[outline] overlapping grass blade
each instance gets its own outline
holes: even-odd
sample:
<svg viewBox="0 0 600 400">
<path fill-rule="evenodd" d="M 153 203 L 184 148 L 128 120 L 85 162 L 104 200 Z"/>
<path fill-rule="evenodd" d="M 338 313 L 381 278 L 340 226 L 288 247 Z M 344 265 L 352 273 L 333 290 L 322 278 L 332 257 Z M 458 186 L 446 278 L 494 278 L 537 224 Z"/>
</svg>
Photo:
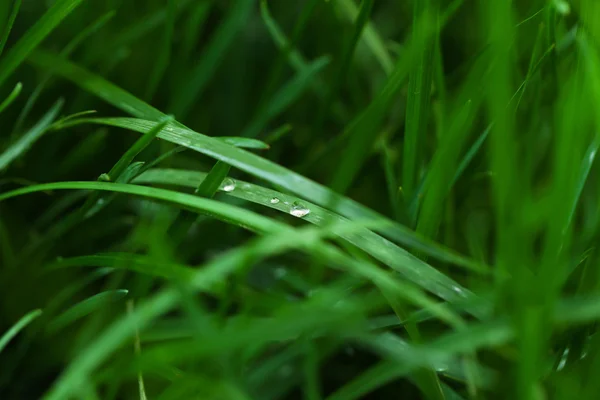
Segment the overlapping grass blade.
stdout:
<svg viewBox="0 0 600 400">
<path fill-rule="evenodd" d="M 352 232 L 337 231 L 339 235 L 390 267 L 418 285 L 439 296 L 449 301 L 464 300 L 473 297 L 468 291 L 414 256 L 389 242 L 371 231 L 363 228 Z M 299 200 L 295 197 L 277 192 L 260 186 L 238 181 L 235 190 L 225 194 L 258 204 L 288 214 L 292 205 Z M 195 187 L 200 183 L 206 174 L 194 171 L 161 169 L 163 170 L 150 170 L 139 176 L 134 182 Z M 346 219 L 314 204 L 300 200 L 311 212 L 302 219 L 320 226 L 326 226 L 333 223 L 349 223 Z M 472 310 L 476 315 L 478 311 Z"/>
</svg>

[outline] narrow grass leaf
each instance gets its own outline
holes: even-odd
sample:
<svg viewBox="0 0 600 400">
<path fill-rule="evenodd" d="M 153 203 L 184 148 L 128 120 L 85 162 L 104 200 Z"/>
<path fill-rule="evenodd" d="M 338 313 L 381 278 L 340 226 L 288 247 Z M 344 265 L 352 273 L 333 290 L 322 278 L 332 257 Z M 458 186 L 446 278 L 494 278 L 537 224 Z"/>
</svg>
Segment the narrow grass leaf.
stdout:
<svg viewBox="0 0 600 400">
<path fill-rule="evenodd" d="M 350 232 L 333 228 L 335 233 L 387 265 L 418 285 L 437 295 L 450 301 L 475 297 L 465 289 L 408 252 L 396 246 L 365 228 Z M 229 195 L 267 207 L 289 215 L 291 205 L 300 201 L 306 208 L 310 209 L 310 213 L 302 218 L 306 221 L 319 226 L 326 226 L 333 223 L 349 223 L 346 219 L 309 202 L 256 185 L 238 181 L 235 190 L 225 193 Z M 150 170 L 141 175 L 133 182 L 140 183 L 148 183 L 168 185 L 180 185 L 188 187 L 196 187 L 202 180 L 205 174 L 193 171 L 161 169 L 163 170 Z"/>
<path fill-rule="evenodd" d="M 287 189 L 294 193 L 310 197 L 312 201 L 323 206 L 334 204 L 335 211 L 349 218 L 370 218 L 376 220 L 385 219 L 381 215 L 349 199 L 339 195 L 329 189 L 283 167 L 259 157 L 219 142 L 215 139 L 175 126 L 172 132 L 164 131 L 159 133 L 158 137 L 192 149 L 227 163 L 232 166 Z M 160 120 L 164 114 L 120 88 L 76 65 L 46 53 L 36 52 L 33 63 L 41 67 L 48 67 L 65 78 L 72 81 L 111 104 L 135 116 L 145 115 L 152 120 Z M 398 242 L 448 262 L 464 266 L 475 266 L 472 261 L 446 250 L 442 251 L 431 242 L 426 241 L 407 228 L 396 224 L 382 232 Z M 79 122 L 93 122 L 126 128 L 140 132 L 147 132 L 153 125 L 152 121 L 113 118 L 98 120 L 84 120 Z M 389 102 L 392 94 L 396 92 L 406 71 L 401 67 L 390 79 L 390 86 L 382 94 L 382 101 Z"/>
<path fill-rule="evenodd" d="M 141 152 L 155 139 L 159 132 L 165 128 L 172 120 L 171 118 L 165 118 L 152 129 L 138 139 L 121 157 L 110 170 L 108 173 L 108 181 L 118 179 L 125 170 L 131 163 L 137 155 Z"/>
<path fill-rule="evenodd" d="M 0 354 L 10 341 L 22 330 L 34 320 L 42 314 L 42 310 L 38 309 L 28 313 L 24 316 L 7 331 L 0 337 Z"/>
<path fill-rule="evenodd" d="M 413 19 L 412 32 L 413 38 L 417 38 L 421 41 L 419 49 L 416 53 L 417 62 L 410 73 L 407 99 L 403 163 L 402 169 L 403 173 L 402 182 L 403 190 L 409 198 L 413 196 L 420 174 L 420 170 L 424 153 L 424 146 L 429 121 L 431 89 L 433 77 L 433 57 L 436 38 L 428 31 L 432 30 L 433 22 L 437 16 L 437 0 L 425 0 L 413 2 Z"/>
<path fill-rule="evenodd" d="M 0 113 L 2 113 L 5 109 L 11 105 L 18 96 L 22 90 L 22 86 L 21 82 L 18 82 L 6 99 L 0 103 Z"/>
<path fill-rule="evenodd" d="M 70 308 L 50 321 L 46 327 L 47 331 L 50 333 L 54 333 L 60 330 L 82 318 L 110 304 L 117 302 L 128 294 L 128 290 L 120 289 L 99 293 L 74 305 Z"/>
<path fill-rule="evenodd" d="M 9 15 L 8 21 L 6 21 L 3 32 L 0 33 L 0 57 L 2 54 L 4 49 L 11 31 L 14 23 L 18 14 L 21 4 L 21 0 L 12 0 L 12 5 L 11 11 Z"/>
<path fill-rule="evenodd" d="M 48 129 L 62 108 L 63 100 L 61 99 L 55 103 L 53 107 L 42 117 L 42 119 L 27 132 L 20 137 L 16 142 L 8 147 L 5 151 L 0 154 L 0 172 L 5 169 L 16 159 L 27 151 Z"/>
</svg>

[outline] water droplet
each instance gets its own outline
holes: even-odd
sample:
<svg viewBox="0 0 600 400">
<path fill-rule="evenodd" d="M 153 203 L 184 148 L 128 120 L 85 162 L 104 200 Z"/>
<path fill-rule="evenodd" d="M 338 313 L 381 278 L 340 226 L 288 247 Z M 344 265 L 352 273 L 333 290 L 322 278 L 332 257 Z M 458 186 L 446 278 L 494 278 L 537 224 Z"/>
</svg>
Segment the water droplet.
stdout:
<svg viewBox="0 0 600 400">
<path fill-rule="evenodd" d="M 310 210 L 301 204 L 297 202 L 294 202 L 290 211 L 290 214 L 296 217 L 302 218 L 310 213 Z"/>
<path fill-rule="evenodd" d="M 270 201 L 271 204 L 276 204 L 280 202 L 280 199 L 276 197 L 273 197 Z"/>
<path fill-rule="evenodd" d="M 99 181 L 110 182 L 111 180 L 111 178 L 108 173 L 104 173 L 100 175 L 98 179 Z"/>
<path fill-rule="evenodd" d="M 440 364 L 436 366 L 435 369 L 438 372 L 444 372 L 448 370 L 448 365 L 444 364 Z"/>
<path fill-rule="evenodd" d="M 225 178 L 222 184 L 222 190 L 226 192 L 231 192 L 235 189 L 236 185 L 236 181 L 231 178 Z"/>
<path fill-rule="evenodd" d="M 97 200 L 97 205 L 100 206 L 104 204 L 105 203 L 105 199 L 103 198 L 101 198 Z"/>
</svg>

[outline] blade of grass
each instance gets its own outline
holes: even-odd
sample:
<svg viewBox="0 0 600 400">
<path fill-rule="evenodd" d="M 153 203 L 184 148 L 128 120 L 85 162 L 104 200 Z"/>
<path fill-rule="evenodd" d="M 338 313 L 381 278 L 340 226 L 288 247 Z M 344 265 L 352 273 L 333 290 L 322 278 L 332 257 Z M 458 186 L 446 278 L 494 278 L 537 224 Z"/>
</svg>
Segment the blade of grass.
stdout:
<svg viewBox="0 0 600 400">
<path fill-rule="evenodd" d="M 7 98 L 1 103 L 0 104 L 0 113 L 2 113 L 5 109 L 11 105 L 18 96 L 20 93 L 22 89 L 22 85 L 19 81 L 16 85 L 11 92 Z"/>
<path fill-rule="evenodd" d="M 48 129 L 62 108 L 63 100 L 61 99 L 54 104 L 54 105 L 42 118 L 39 122 L 23 135 L 14 143 L 8 147 L 5 151 L 0 154 L 0 172 L 5 169 L 17 158 L 27 151 Z"/>
<path fill-rule="evenodd" d="M 47 331 L 52 334 L 63 329 L 67 326 L 107 305 L 115 302 L 123 298 L 128 294 L 128 290 L 120 289 L 119 290 L 105 291 L 88 298 L 74 305 L 53 319 L 46 327 Z"/>
<path fill-rule="evenodd" d="M 15 336 L 35 319 L 42 314 L 42 310 L 38 309 L 28 313 L 24 316 L 18 321 L 7 331 L 0 337 L 0 352 L 2 352 L 7 345 Z"/>
<path fill-rule="evenodd" d="M 2 54 L 4 49 L 11 31 L 19 11 L 21 4 L 21 0 L 12 0 L 12 6 L 11 11 L 4 27 L 3 31 L 0 35 L 0 57 Z"/>
<path fill-rule="evenodd" d="M 225 54 L 243 25 L 248 19 L 254 4 L 253 0 L 236 0 L 230 10 L 226 18 L 220 25 L 214 34 L 199 62 L 190 74 L 183 87 L 179 89 L 178 94 L 174 99 L 170 108 L 172 113 L 180 119 L 184 119 L 203 92 L 206 85 L 215 72 Z"/>
<path fill-rule="evenodd" d="M 351 233 L 333 230 L 343 238 L 387 265 L 418 285 L 437 295 L 450 301 L 474 297 L 468 291 L 435 270 L 427 264 L 398 247 L 394 246 L 386 240 L 367 229 L 361 229 Z M 235 190 L 225 194 L 261 205 L 284 213 L 289 214 L 291 205 L 299 201 L 298 198 L 238 180 Z M 137 178 L 134 182 L 139 183 L 149 183 L 169 185 L 180 185 L 188 187 L 196 187 L 206 174 L 193 171 L 162 169 L 164 170 L 149 170 Z M 322 227 L 334 223 L 343 223 L 347 220 L 316 205 L 303 201 L 301 201 L 311 212 L 302 219 Z"/>
<path fill-rule="evenodd" d="M 82 0 L 57 0 L 37 22 L 34 26 L 30 28 L 16 44 L 9 51 L 4 57 L 0 58 L 0 84 L 1 86 L 14 71 L 40 43 L 48 34 L 52 31 L 76 8 L 84 1 Z"/>
<path fill-rule="evenodd" d="M 413 19 L 412 34 L 414 38 L 420 38 L 421 42 L 418 50 L 415 55 L 417 62 L 409 77 L 409 82 L 406 112 L 405 132 L 404 136 L 403 173 L 402 184 L 403 190 L 409 198 L 413 196 L 420 174 L 420 169 L 423 161 L 425 137 L 427 132 L 430 110 L 430 99 L 433 74 L 433 59 L 437 30 L 433 30 L 434 34 L 429 33 L 434 25 L 438 10 L 437 0 L 424 0 L 413 3 Z"/>
<path fill-rule="evenodd" d="M 351 200 L 338 195 L 329 189 L 287 169 L 247 152 L 219 143 L 215 139 L 184 129 L 176 127 L 172 132 L 164 131 L 159 133 L 158 137 L 195 150 L 227 163 L 232 166 L 287 189 L 294 193 L 310 197 L 315 203 L 326 206 L 333 203 L 335 211 L 349 218 L 371 218 L 375 220 L 382 220 L 382 216 Z M 69 79 L 99 97 L 133 115 L 158 120 L 165 115 L 129 93 L 76 65 L 46 53 L 36 52 L 32 60 L 36 65 L 51 69 L 65 78 Z M 445 261 L 464 266 L 474 266 L 473 262 L 448 251 L 441 251 L 430 242 L 425 241 L 405 227 L 396 224 L 382 232 L 398 242 Z M 104 119 L 100 120 L 78 121 L 78 123 L 93 122 L 117 126 L 141 132 L 145 132 L 153 126 L 153 122 L 129 119 Z M 390 80 L 399 86 L 400 79 L 391 76 Z M 390 101 L 390 93 L 386 92 L 382 96 L 386 101 Z M 395 92 L 398 87 L 390 87 L 390 92 Z M 399 73 L 404 74 L 402 68 Z"/>
</svg>

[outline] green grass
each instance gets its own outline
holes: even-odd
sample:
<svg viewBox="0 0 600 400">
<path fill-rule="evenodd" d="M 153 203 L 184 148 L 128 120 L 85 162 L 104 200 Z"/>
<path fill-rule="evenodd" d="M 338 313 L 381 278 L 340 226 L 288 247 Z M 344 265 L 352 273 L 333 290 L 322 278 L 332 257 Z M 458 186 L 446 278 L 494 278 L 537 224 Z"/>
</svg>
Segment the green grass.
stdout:
<svg viewBox="0 0 600 400">
<path fill-rule="evenodd" d="M 600 236 L 600 190 L 596 160 L 600 139 L 600 10 L 595 0 L 552 1 L 396 0 L 196 0 L 59 0 L 37 3 L 14 0 L 0 4 L 0 399 L 137 399 L 332 400 L 377 399 L 475 400 L 484 399 L 596 399 L 599 393 L 600 353 L 600 283 L 598 243 Z"/>
</svg>

